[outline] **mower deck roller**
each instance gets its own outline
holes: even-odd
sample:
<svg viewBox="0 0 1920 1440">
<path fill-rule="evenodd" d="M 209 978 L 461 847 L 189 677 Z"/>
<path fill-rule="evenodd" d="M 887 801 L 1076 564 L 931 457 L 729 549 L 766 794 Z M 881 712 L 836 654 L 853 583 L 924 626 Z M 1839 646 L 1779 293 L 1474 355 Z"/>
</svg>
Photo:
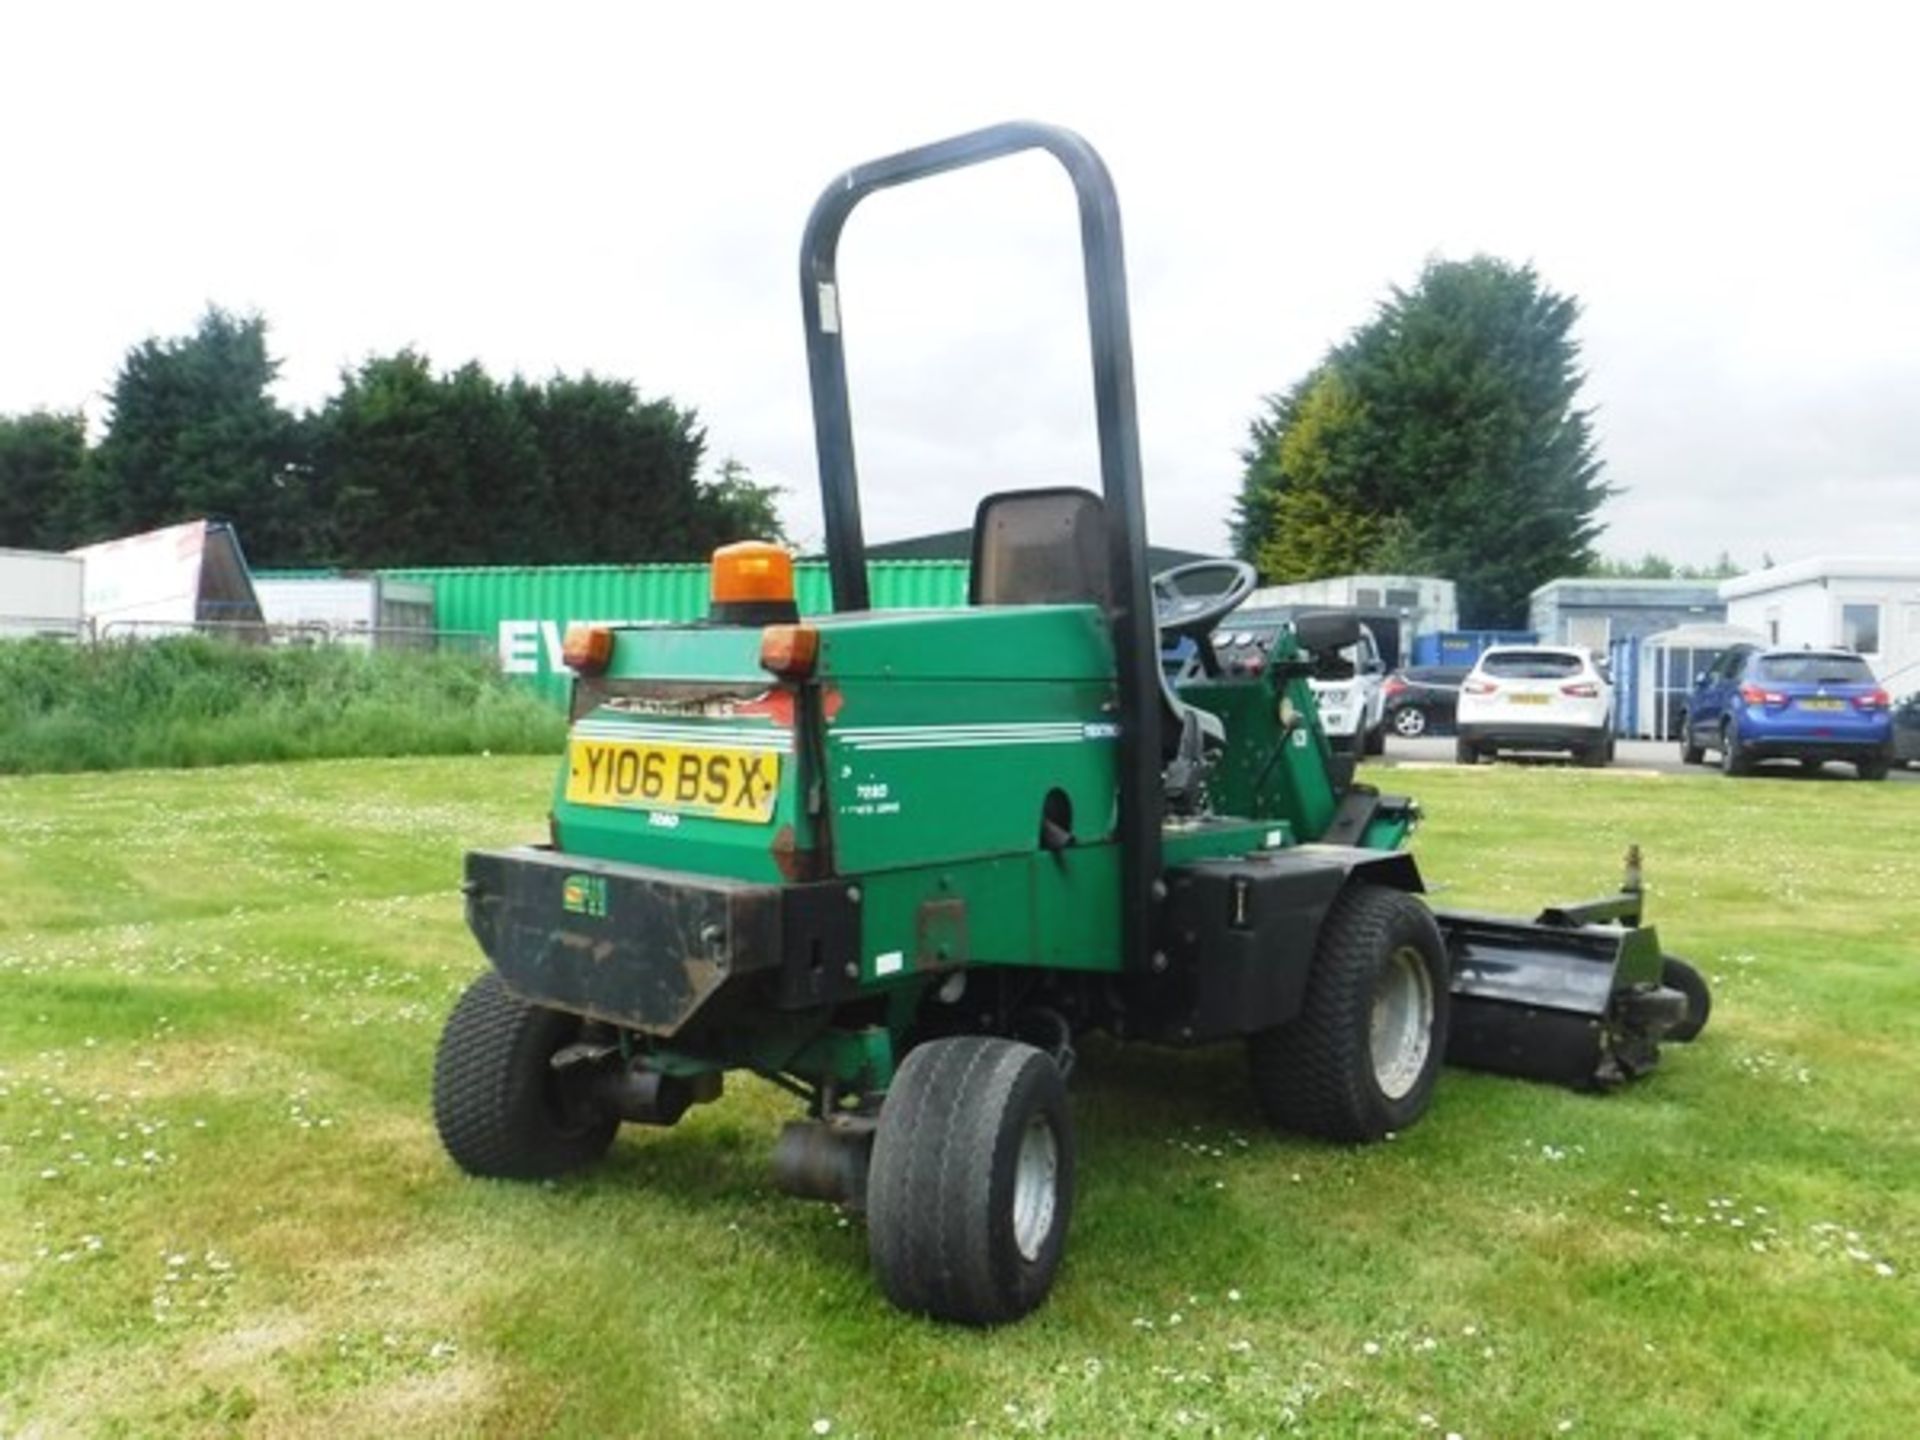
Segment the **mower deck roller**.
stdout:
<svg viewBox="0 0 1920 1440">
<path fill-rule="evenodd" d="M 1533 922 L 1468 913 L 1436 912 L 1450 957 L 1452 1013 L 1447 1058 L 1451 1064 L 1586 1089 L 1609 1089 L 1646 1073 L 1657 1065 L 1659 1040 L 1684 1025 L 1689 1007 L 1686 994 L 1663 983 L 1664 956 L 1651 926 L 1584 923 L 1572 917 L 1580 912 L 1550 908 Z"/>
</svg>

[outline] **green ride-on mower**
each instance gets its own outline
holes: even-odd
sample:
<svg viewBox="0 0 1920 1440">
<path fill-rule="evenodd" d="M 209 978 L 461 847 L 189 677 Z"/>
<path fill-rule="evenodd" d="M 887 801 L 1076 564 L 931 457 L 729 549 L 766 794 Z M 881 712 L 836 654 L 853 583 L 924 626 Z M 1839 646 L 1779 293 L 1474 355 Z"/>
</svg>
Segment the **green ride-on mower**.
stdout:
<svg viewBox="0 0 1920 1440">
<path fill-rule="evenodd" d="M 1075 1142 L 1065 1086 L 1083 1035 L 1178 1045 L 1243 1040 L 1256 1103 L 1275 1125 L 1339 1142 L 1370 1142 L 1417 1122 L 1429 1105 L 1441 1059 L 1598 1089 L 1650 1070 L 1661 1038 L 1689 1038 L 1706 1018 L 1706 989 L 1641 923 L 1637 859 L 1620 894 L 1522 921 L 1431 910 L 1407 841 L 1416 806 L 1353 782 L 1352 759 L 1331 754 L 1307 680 L 1357 634 L 1351 616 L 1300 617 L 1258 677 L 1221 674 L 1208 636 L 1255 585 L 1251 569 L 1226 560 L 1148 574 L 1119 211 L 1103 162 L 1072 132 L 1026 123 L 994 127 L 857 167 L 826 188 L 804 231 L 801 283 L 833 597 L 832 613 L 799 617 L 786 552 L 750 542 L 715 554 L 710 618 L 699 623 L 575 627 L 565 645 L 574 680 L 569 749 L 554 792 L 550 843 L 466 856 L 467 920 L 491 964 L 453 1009 L 434 1065 L 434 1118 L 454 1162 L 481 1177 L 548 1178 L 598 1159 L 622 1122 L 669 1126 L 743 1069 L 790 1090 L 806 1104 L 773 1153 L 778 1186 L 865 1212 L 872 1262 L 885 1294 L 906 1309 L 969 1324 L 1009 1322 L 1045 1299 L 1060 1263 L 1076 1189 Z M 848 213 L 873 191 L 1033 148 L 1064 166 L 1079 199 L 1102 487 L 993 494 L 978 507 L 967 607 L 890 613 L 870 608 L 844 361 L 835 250 Z M 1161 636 L 1191 637 L 1201 672 L 1175 689 L 1162 675 Z"/>
</svg>

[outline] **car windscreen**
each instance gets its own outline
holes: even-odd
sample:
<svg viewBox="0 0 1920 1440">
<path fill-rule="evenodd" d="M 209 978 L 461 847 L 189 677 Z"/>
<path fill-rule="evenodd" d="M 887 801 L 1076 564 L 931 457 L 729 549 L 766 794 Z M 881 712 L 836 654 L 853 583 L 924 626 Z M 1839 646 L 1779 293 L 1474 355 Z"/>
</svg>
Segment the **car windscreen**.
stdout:
<svg viewBox="0 0 1920 1440">
<path fill-rule="evenodd" d="M 1581 674 L 1586 666 L 1580 657 L 1563 653 L 1516 651 L 1485 655 L 1479 664 L 1483 674 L 1491 677 L 1505 679 L 1562 679 Z"/>
<path fill-rule="evenodd" d="M 1763 681 L 1787 684 L 1849 684 L 1870 685 L 1875 682 L 1870 667 L 1858 655 L 1827 655 L 1815 653 L 1762 656 L 1758 662 L 1757 678 Z"/>
</svg>

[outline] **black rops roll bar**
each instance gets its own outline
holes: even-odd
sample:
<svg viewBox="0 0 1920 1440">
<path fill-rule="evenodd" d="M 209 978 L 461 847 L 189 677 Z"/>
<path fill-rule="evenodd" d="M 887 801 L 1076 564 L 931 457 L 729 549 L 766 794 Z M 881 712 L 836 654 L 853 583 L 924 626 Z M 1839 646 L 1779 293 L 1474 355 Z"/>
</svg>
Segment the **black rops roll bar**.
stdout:
<svg viewBox="0 0 1920 1440">
<path fill-rule="evenodd" d="M 1094 148 L 1071 130 L 1032 122 L 1011 121 L 865 163 L 845 173 L 823 190 L 807 222 L 801 253 L 801 284 L 815 431 L 834 607 L 843 612 L 870 608 L 836 269 L 837 247 L 844 223 L 858 202 L 875 191 L 1032 149 L 1044 149 L 1062 165 L 1073 183 L 1079 210 L 1103 493 L 1108 514 L 1111 620 L 1121 706 L 1119 796 L 1124 959 L 1129 969 L 1151 965 L 1151 909 L 1160 871 L 1161 788 L 1154 715 L 1159 696 L 1159 657 L 1148 569 L 1129 317 L 1118 203 L 1109 173 Z"/>
</svg>

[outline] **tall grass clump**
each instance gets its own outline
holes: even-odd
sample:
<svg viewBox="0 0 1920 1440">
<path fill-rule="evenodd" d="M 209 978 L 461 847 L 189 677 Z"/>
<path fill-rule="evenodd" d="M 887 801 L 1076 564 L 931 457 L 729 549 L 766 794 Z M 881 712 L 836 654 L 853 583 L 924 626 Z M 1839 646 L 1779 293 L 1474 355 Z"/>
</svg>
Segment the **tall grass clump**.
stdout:
<svg viewBox="0 0 1920 1440">
<path fill-rule="evenodd" d="M 345 648 L 278 648 L 183 636 L 143 642 L 77 646 L 42 639 L 0 643 L 0 773 L 204 766 L 298 759 L 558 750 L 564 740 L 564 718 L 547 704 L 507 682 L 482 658 L 441 653 L 364 651 Z"/>
</svg>

